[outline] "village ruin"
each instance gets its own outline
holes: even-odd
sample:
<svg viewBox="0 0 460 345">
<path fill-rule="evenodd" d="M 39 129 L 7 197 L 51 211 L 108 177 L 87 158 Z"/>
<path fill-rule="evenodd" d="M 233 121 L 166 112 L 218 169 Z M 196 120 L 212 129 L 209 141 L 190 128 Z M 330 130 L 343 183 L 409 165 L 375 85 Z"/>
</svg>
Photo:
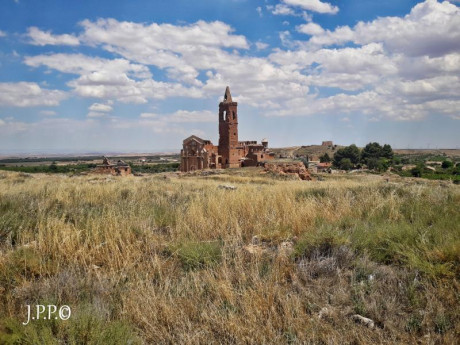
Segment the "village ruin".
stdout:
<svg viewBox="0 0 460 345">
<path fill-rule="evenodd" d="M 181 156 L 180 171 L 185 172 L 204 169 L 219 169 L 255 166 L 259 166 L 266 162 L 275 158 L 275 154 L 268 149 L 268 139 L 263 139 L 260 144 L 255 141 L 238 141 L 238 119 L 237 102 L 233 102 L 229 87 L 227 86 L 225 92 L 223 101 L 219 105 L 219 142 L 218 146 L 214 145 L 210 140 L 202 139 L 194 135 L 187 138 L 183 141 L 183 148 L 181 151 Z"/>
<path fill-rule="evenodd" d="M 108 160 L 108 158 L 104 157 L 103 160 L 102 164 L 98 165 L 97 165 L 95 169 L 93 169 L 92 173 L 99 174 L 107 174 L 115 176 L 124 176 L 131 175 L 131 167 L 126 163 L 122 160 L 118 160 L 117 163 L 113 163 Z"/>
</svg>

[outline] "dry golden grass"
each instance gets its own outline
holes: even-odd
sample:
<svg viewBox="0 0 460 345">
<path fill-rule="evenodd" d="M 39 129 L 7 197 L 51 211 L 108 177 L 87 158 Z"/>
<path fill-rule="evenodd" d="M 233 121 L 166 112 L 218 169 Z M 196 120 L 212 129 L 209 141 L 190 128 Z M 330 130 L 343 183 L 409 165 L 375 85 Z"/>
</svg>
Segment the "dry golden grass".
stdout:
<svg viewBox="0 0 460 345">
<path fill-rule="evenodd" d="M 262 174 L 255 168 L 208 176 L 153 175 L 144 177 L 108 178 L 98 176 L 30 175 L 0 172 L 0 343 L 139 344 L 348 344 L 455 343 L 459 336 L 460 216 L 460 190 L 458 186 L 428 181 L 411 182 L 401 179 L 387 181 L 378 175 L 327 177 L 324 182 L 282 181 Z M 70 305 L 74 314 L 69 321 L 42 321 L 23 326 L 26 304 L 49 304 Z M 373 319 L 377 328 L 370 329 L 351 320 L 354 313 Z M 247 248 L 255 235 L 257 251 L 250 253 Z M 237 190 L 219 189 L 220 184 L 233 184 Z M 280 247 L 292 244 L 293 249 L 284 251 Z"/>
</svg>

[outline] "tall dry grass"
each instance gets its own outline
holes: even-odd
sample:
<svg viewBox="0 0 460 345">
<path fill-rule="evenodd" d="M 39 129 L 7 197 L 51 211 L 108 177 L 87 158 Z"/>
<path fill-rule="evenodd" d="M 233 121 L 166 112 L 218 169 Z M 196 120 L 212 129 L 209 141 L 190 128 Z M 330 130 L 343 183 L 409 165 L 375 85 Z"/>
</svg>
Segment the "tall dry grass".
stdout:
<svg viewBox="0 0 460 345">
<path fill-rule="evenodd" d="M 40 343 L 99 344 L 103 343 L 270 344 L 291 343 L 314 344 L 396 344 L 422 342 L 454 344 L 459 334 L 460 218 L 460 191 L 458 186 L 428 182 L 418 183 L 399 180 L 387 182 L 379 176 L 335 177 L 316 182 L 284 181 L 261 175 L 256 168 L 210 176 L 164 177 L 160 174 L 144 177 L 111 178 L 88 176 L 0 174 L 0 343 Z M 74 313 L 70 321 L 36 322 L 24 327 L 20 324 L 25 318 L 25 304 L 68 304 Z M 351 320 L 355 313 L 375 320 L 376 328 L 370 329 Z M 259 251 L 252 253 L 247 248 L 256 235 Z M 236 185 L 236 191 L 217 188 L 222 182 Z M 280 246 L 292 244 L 294 249 L 286 252 Z"/>
</svg>

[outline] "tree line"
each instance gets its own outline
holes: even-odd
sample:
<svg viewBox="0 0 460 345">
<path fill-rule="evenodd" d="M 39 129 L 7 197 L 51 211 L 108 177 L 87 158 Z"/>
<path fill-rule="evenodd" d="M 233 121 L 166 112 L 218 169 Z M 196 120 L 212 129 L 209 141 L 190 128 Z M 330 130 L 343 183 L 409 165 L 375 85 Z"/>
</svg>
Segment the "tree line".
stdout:
<svg viewBox="0 0 460 345">
<path fill-rule="evenodd" d="M 376 142 L 367 144 L 361 151 L 355 144 L 338 149 L 334 154 L 332 158 L 326 153 L 320 157 L 320 162 L 332 162 L 334 167 L 344 170 L 359 169 L 365 166 L 372 170 L 383 171 L 387 170 L 392 163 L 394 158 L 393 150 L 389 144 L 385 144 L 382 146 Z"/>
<path fill-rule="evenodd" d="M 394 154 L 392 147 L 388 144 L 381 145 L 376 142 L 370 142 L 362 149 L 358 148 L 355 144 L 338 149 L 334 154 L 332 158 L 326 153 L 320 157 L 320 162 L 332 162 L 334 167 L 343 170 L 347 170 L 366 168 L 377 172 L 385 171 L 392 167 L 394 171 L 403 176 L 407 176 L 422 177 L 438 179 L 451 179 L 458 180 L 460 177 L 460 163 L 456 164 L 447 158 L 444 158 L 440 167 L 436 169 L 425 166 L 424 161 L 419 159 L 415 163 L 415 167 L 407 171 L 402 171 L 402 163 L 410 163 L 403 161 L 406 159 Z"/>
</svg>

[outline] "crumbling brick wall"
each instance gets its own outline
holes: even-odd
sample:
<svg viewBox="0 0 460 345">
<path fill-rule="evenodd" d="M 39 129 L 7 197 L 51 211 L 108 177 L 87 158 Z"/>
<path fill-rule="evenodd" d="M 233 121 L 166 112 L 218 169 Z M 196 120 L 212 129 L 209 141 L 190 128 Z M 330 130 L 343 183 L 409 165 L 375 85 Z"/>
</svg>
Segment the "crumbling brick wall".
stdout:
<svg viewBox="0 0 460 345">
<path fill-rule="evenodd" d="M 289 175 L 296 176 L 302 180 L 313 180 L 310 174 L 305 166 L 302 162 L 283 163 L 277 162 L 271 163 L 265 163 L 264 167 L 266 171 L 274 173 L 280 175 Z"/>
</svg>

